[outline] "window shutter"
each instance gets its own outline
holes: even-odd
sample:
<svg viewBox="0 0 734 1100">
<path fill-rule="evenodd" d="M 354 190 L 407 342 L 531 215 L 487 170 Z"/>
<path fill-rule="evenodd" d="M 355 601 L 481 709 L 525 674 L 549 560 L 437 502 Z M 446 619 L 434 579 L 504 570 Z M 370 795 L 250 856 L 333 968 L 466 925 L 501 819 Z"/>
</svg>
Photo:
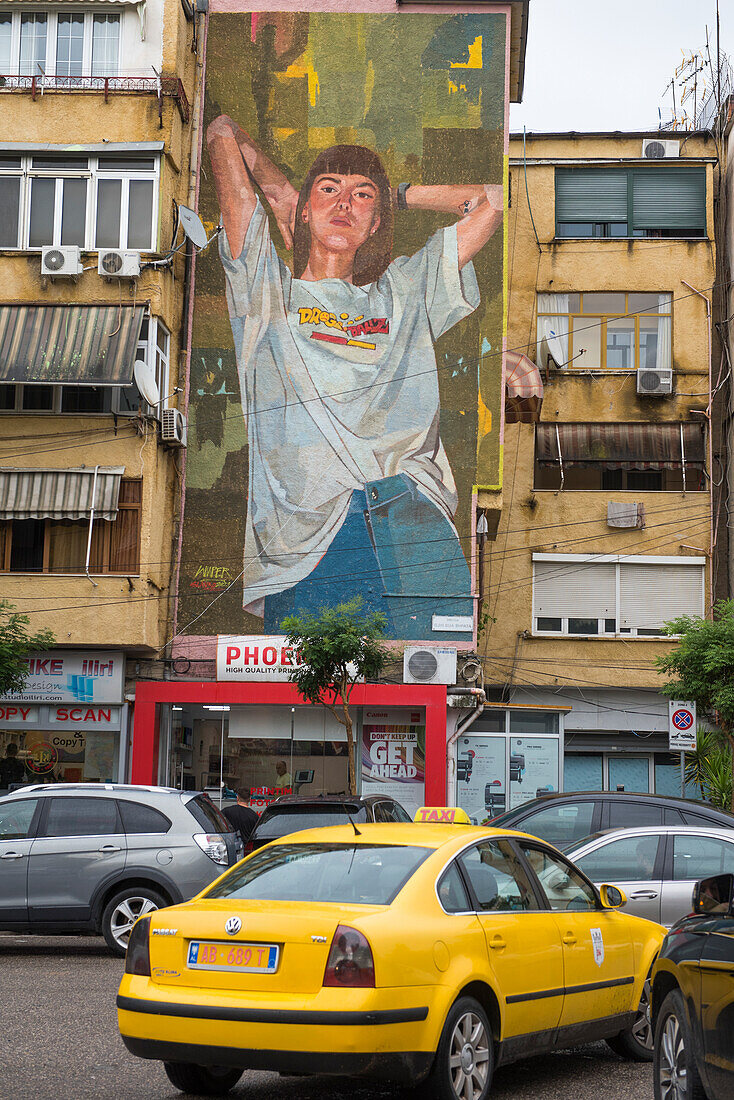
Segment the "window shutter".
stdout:
<svg viewBox="0 0 734 1100">
<path fill-rule="evenodd" d="M 611 563 L 536 561 L 534 565 L 534 616 L 561 617 L 598 618 L 615 616 L 615 565 Z"/>
<path fill-rule="evenodd" d="M 633 229 L 676 229 L 697 230 L 704 234 L 706 229 L 706 215 L 705 196 L 706 190 L 705 169 L 701 168 L 658 168 L 635 169 L 633 173 Z"/>
<path fill-rule="evenodd" d="M 555 178 L 556 184 L 556 222 L 595 222 L 602 221 L 627 222 L 627 174 L 626 170 L 604 169 L 557 169 Z"/>
<path fill-rule="evenodd" d="M 662 627 L 665 622 L 682 615 L 703 617 L 704 583 L 704 570 L 702 565 L 649 564 L 621 563 L 620 568 L 620 625 L 624 627 L 650 629 Z"/>
</svg>

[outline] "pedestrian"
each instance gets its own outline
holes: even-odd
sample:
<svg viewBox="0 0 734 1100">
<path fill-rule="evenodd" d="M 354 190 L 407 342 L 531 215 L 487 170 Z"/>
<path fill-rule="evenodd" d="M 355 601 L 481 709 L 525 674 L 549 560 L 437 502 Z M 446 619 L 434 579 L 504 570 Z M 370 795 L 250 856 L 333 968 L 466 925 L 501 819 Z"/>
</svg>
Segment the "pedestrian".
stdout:
<svg viewBox="0 0 734 1100">
<path fill-rule="evenodd" d="M 236 805 L 225 807 L 222 811 L 225 817 L 232 826 L 234 831 L 238 831 L 245 847 L 258 820 L 258 813 L 250 807 L 251 796 L 249 788 L 237 788 L 236 794 L 237 800 Z"/>
<path fill-rule="evenodd" d="M 22 783 L 25 778 L 25 768 L 23 763 L 18 757 L 18 745 L 11 741 L 6 748 L 6 755 L 0 762 L 0 790 L 9 788 L 11 784 Z"/>
<path fill-rule="evenodd" d="M 288 772 L 286 763 L 281 760 L 276 765 L 276 778 L 275 785 L 277 789 L 292 788 L 292 775 Z"/>
</svg>

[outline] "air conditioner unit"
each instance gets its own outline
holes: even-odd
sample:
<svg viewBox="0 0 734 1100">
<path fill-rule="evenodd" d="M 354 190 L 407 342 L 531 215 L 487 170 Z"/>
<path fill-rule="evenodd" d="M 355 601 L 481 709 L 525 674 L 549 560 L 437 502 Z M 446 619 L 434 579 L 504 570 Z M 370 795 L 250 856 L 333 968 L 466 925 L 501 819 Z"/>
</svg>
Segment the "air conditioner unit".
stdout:
<svg viewBox="0 0 734 1100">
<path fill-rule="evenodd" d="M 642 157 L 646 159 L 660 159 L 673 157 L 677 158 L 680 154 L 680 141 L 676 140 L 662 140 L 658 138 L 652 138 L 650 139 L 644 139 L 642 143 Z"/>
<path fill-rule="evenodd" d="M 136 251 L 113 249 L 99 251 L 98 262 L 98 273 L 108 278 L 135 278 L 139 276 L 141 268 L 140 253 Z"/>
<path fill-rule="evenodd" d="M 404 683 L 440 684 L 451 685 L 455 683 L 457 678 L 457 649 L 448 647 L 407 647 L 404 652 Z"/>
<path fill-rule="evenodd" d="M 41 275 L 56 278 L 63 277 L 75 279 L 83 270 L 80 260 L 80 246 L 49 246 L 42 249 L 41 264 Z"/>
<path fill-rule="evenodd" d="M 637 368 L 637 394 L 645 396 L 663 396 L 673 394 L 673 370 L 669 368 L 652 369 L 646 368 Z"/>
<path fill-rule="evenodd" d="M 174 447 L 185 447 L 187 443 L 187 424 L 185 416 L 177 409 L 162 409 L 160 422 L 162 442 Z"/>
</svg>

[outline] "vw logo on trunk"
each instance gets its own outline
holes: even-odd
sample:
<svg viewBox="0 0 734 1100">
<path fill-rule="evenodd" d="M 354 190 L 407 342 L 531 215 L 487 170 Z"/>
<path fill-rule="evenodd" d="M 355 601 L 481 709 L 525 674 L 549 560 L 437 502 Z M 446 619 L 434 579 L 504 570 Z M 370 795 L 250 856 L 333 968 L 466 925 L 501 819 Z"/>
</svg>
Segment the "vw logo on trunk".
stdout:
<svg viewBox="0 0 734 1100">
<path fill-rule="evenodd" d="M 239 917 L 233 916 L 228 919 L 225 924 L 225 930 L 228 935 L 233 936 L 239 932 L 242 926 L 242 923 Z"/>
</svg>

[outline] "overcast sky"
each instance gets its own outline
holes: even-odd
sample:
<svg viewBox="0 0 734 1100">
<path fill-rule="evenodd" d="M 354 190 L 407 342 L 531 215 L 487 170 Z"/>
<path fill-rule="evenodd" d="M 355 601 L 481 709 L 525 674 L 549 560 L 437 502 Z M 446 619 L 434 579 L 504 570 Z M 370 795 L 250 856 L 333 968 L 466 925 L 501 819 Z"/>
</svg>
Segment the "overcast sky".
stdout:
<svg viewBox="0 0 734 1100">
<path fill-rule="evenodd" d="M 707 24 L 711 34 L 712 57 L 715 46 L 715 0 L 581 0 L 530 0 L 528 40 L 523 103 L 511 105 L 510 131 L 551 131 L 640 130 L 658 128 L 658 108 L 662 109 L 664 122 L 671 116 L 672 100 L 664 91 L 682 57 L 682 50 L 688 52 L 705 47 Z M 720 0 L 721 50 L 734 55 L 734 0 Z"/>
</svg>

